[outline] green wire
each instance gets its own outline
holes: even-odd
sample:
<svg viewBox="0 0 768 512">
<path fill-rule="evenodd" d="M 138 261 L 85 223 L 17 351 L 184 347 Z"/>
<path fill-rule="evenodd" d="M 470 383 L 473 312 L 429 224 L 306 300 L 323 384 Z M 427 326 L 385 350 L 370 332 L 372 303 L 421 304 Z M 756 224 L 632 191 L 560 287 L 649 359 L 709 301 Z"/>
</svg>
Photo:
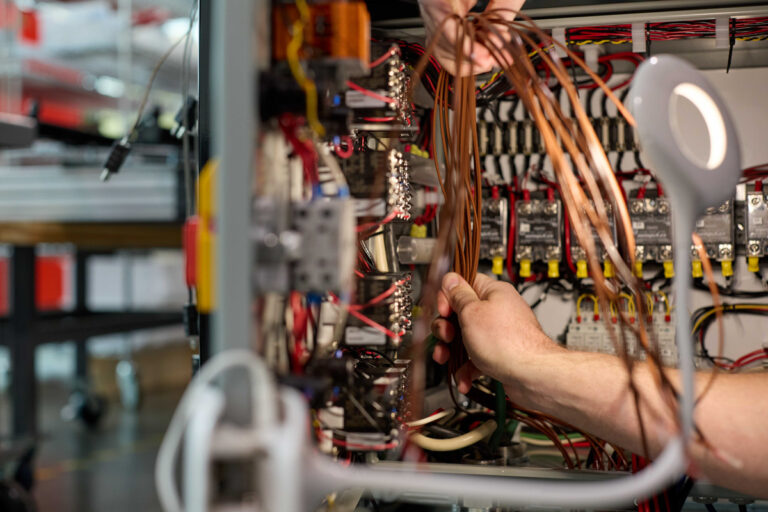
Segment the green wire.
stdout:
<svg viewBox="0 0 768 512">
<path fill-rule="evenodd" d="M 524 437 L 543 440 L 549 440 L 550 438 L 542 434 L 526 432 L 521 433 L 521 438 Z M 582 437 L 580 434 L 571 434 L 571 436 L 561 435 L 558 436 L 560 440 L 575 439 Z"/>
<path fill-rule="evenodd" d="M 505 426 L 507 413 L 506 408 L 506 395 L 502 383 L 498 381 L 494 381 L 495 387 L 496 409 L 496 416 L 497 428 L 492 437 L 491 442 L 491 448 L 496 451 L 505 433 Z"/>
</svg>

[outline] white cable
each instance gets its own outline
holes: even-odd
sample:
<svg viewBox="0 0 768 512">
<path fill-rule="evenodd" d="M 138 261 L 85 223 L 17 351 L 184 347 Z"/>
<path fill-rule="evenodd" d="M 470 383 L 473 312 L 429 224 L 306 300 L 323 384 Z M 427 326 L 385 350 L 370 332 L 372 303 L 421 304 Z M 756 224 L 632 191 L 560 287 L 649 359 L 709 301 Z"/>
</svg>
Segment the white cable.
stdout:
<svg viewBox="0 0 768 512">
<path fill-rule="evenodd" d="M 190 417 L 184 438 L 184 465 L 182 473 L 184 501 L 186 512 L 206 512 L 210 504 L 210 481 L 209 472 L 211 452 L 211 447 L 215 430 L 224 410 L 225 399 L 220 390 L 207 386 L 198 391 L 194 409 L 190 413 Z"/>
<path fill-rule="evenodd" d="M 315 144 L 317 153 L 320 155 L 322 161 L 330 170 L 339 191 L 340 193 L 343 189 L 345 194 L 348 194 L 349 187 L 346 179 L 336 158 L 331 155 L 330 150 L 327 144 L 321 144 L 316 142 Z"/>
<path fill-rule="evenodd" d="M 443 439 L 431 438 L 419 433 L 410 434 L 409 440 L 424 450 L 441 452 L 454 451 L 468 447 L 480 441 L 494 432 L 497 426 L 495 420 L 489 420 L 473 430 L 465 434 L 455 437 L 447 439 Z"/>
<path fill-rule="evenodd" d="M 179 449 L 191 411 L 200 395 L 212 381 L 228 370 L 239 368 L 245 369 L 253 380 L 251 392 L 254 421 L 252 428 L 256 429 L 274 424 L 277 416 L 273 401 L 275 390 L 268 371 L 260 359 L 251 351 L 242 349 L 222 352 L 203 365 L 198 373 L 190 383 L 174 413 L 158 452 L 155 469 L 155 482 L 160 502 L 165 512 L 182 512 L 183 508 L 175 482 L 175 464 Z"/>
<path fill-rule="evenodd" d="M 554 446 L 554 442 L 549 439 L 540 439 L 533 437 L 529 437 L 525 435 L 521 435 L 521 441 L 527 444 L 534 446 Z M 567 440 L 561 440 L 563 445 L 564 446 L 568 445 L 570 440 L 571 443 L 581 442 L 585 441 L 585 437 L 574 437 Z"/>
<path fill-rule="evenodd" d="M 450 408 L 431 415 L 424 418 L 406 423 L 406 427 L 413 428 L 419 427 L 430 424 L 452 415 L 455 413 L 455 409 Z"/>
</svg>

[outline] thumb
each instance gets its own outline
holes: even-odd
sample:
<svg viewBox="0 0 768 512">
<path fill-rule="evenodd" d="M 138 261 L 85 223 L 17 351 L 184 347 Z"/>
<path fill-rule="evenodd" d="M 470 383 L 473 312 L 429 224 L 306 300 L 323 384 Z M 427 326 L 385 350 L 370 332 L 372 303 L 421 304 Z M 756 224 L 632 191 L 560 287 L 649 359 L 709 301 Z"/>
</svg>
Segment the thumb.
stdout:
<svg viewBox="0 0 768 512">
<path fill-rule="evenodd" d="M 459 275 L 451 272 L 444 276 L 442 284 L 442 289 L 448 300 L 453 311 L 459 316 L 461 316 L 462 311 L 469 305 L 480 300 L 474 289 Z"/>
</svg>

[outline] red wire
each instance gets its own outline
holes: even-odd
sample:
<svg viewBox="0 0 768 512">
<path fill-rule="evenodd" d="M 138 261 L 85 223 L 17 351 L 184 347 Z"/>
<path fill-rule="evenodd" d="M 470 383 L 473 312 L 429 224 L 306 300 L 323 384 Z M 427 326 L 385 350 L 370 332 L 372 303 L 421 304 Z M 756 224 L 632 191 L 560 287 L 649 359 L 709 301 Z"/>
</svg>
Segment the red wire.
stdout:
<svg viewBox="0 0 768 512">
<path fill-rule="evenodd" d="M 401 333 L 396 334 L 390 330 L 376 322 L 354 309 L 348 309 L 349 314 L 357 318 L 363 322 L 367 325 L 381 332 L 390 338 L 395 339 L 399 339 L 404 333 L 404 331 L 399 332 Z"/>
<path fill-rule="evenodd" d="M 577 271 L 575 265 L 573 261 L 571 250 L 571 246 L 572 242 L 571 238 L 570 221 L 567 211 L 564 216 L 564 240 L 566 261 L 569 268 L 575 275 Z"/>
<path fill-rule="evenodd" d="M 378 58 L 370 63 L 368 68 L 374 68 L 390 59 L 395 53 L 400 53 L 399 47 L 392 47 L 386 52 Z"/>
<path fill-rule="evenodd" d="M 341 142 L 345 143 L 347 147 L 346 151 L 342 148 L 341 144 L 334 144 L 334 151 L 336 155 L 343 159 L 346 159 L 352 156 L 354 152 L 354 145 L 352 140 L 350 136 L 346 135 L 340 137 Z"/>
<path fill-rule="evenodd" d="M 360 305 L 350 305 L 350 308 L 353 308 L 357 310 L 361 310 L 377 304 L 392 295 L 397 290 L 398 286 L 402 285 L 405 281 L 404 279 L 392 284 L 388 289 L 377 296 L 371 299 L 364 304 Z"/>
<path fill-rule="evenodd" d="M 347 309 L 350 314 L 360 320 L 367 325 L 381 332 L 391 338 L 398 339 L 404 334 L 404 330 L 397 334 L 396 334 L 390 330 L 357 311 L 355 308 L 349 307 Z M 338 304 L 340 301 L 338 297 L 334 294 L 330 292 L 330 296 L 334 303 Z"/>
<path fill-rule="evenodd" d="M 363 120 L 370 122 L 379 123 L 384 123 L 393 121 L 396 118 L 393 116 L 388 116 L 386 117 L 363 117 Z"/>
<path fill-rule="evenodd" d="M 365 95 L 371 98 L 390 104 L 396 103 L 396 100 L 390 97 L 381 95 L 375 92 L 362 87 L 348 80 L 346 83 L 348 87 Z"/>
<path fill-rule="evenodd" d="M 379 221 L 361 224 L 356 227 L 357 233 L 362 232 L 370 229 L 377 228 L 392 221 L 399 215 L 399 211 L 393 211 L 383 219 Z"/>
<path fill-rule="evenodd" d="M 515 283 L 514 260 L 514 253 L 516 230 L 516 196 L 514 191 L 511 186 L 509 189 L 509 221 L 508 242 L 506 264 L 506 268 L 510 282 Z"/>
</svg>

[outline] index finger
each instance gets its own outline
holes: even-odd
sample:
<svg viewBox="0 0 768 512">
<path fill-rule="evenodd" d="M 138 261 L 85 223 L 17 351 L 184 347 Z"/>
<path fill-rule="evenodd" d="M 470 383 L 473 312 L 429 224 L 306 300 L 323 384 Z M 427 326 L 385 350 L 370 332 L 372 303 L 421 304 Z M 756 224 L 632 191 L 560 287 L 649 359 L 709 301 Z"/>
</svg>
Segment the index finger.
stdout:
<svg viewBox="0 0 768 512">
<path fill-rule="evenodd" d="M 443 291 L 439 290 L 437 294 L 437 306 L 438 314 L 443 317 L 448 317 L 451 315 L 452 311 L 450 304 L 447 297 Z"/>
<path fill-rule="evenodd" d="M 495 297 L 499 297 L 508 294 L 512 291 L 517 292 L 511 284 L 489 277 L 483 273 L 478 273 L 473 284 L 473 287 L 481 300 L 491 300 Z"/>
</svg>

